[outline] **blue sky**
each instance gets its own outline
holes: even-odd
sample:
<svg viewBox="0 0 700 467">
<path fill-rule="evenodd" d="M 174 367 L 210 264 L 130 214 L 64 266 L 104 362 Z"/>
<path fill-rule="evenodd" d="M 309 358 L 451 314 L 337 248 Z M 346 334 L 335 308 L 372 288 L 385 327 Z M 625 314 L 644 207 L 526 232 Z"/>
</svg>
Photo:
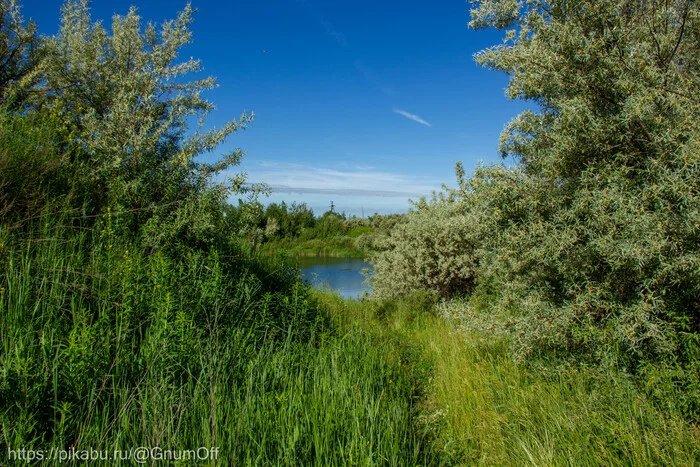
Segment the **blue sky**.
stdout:
<svg viewBox="0 0 700 467">
<path fill-rule="evenodd" d="M 431 4 L 423 0 L 384 1 L 372 0 L 283 0 L 229 1 L 195 0 L 191 3 L 198 10 L 193 27 L 194 41 L 181 55 L 202 59 L 205 75 L 218 77 L 219 87 L 206 95 L 217 107 L 207 123 L 216 127 L 248 110 L 257 116 L 248 129 L 231 137 L 211 158 L 239 147 L 248 153 L 239 169 L 246 171 L 250 182 L 265 182 L 275 189 L 271 197 L 262 202 L 305 202 L 319 215 L 333 202 L 337 209 L 351 215 L 407 211 L 408 200 L 454 183 L 454 163 L 460 160 L 469 172 L 479 161 L 498 162 L 497 137 L 507 122 L 525 108 L 525 103 L 508 101 L 503 95 L 508 76 L 476 66 L 472 54 L 502 41 L 497 31 L 474 31 L 468 28 L 469 5 L 462 0 L 445 0 Z M 159 23 L 174 17 L 186 2 L 155 0 L 95 0 L 92 4 L 92 16 L 109 24 L 112 14 L 124 14 L 134 4 L 145 20 Z M 61 2 L 22 0 L 24 17 L 34 19 L 42 34 L 54 34 L 58 28 Z"/>
</svg>

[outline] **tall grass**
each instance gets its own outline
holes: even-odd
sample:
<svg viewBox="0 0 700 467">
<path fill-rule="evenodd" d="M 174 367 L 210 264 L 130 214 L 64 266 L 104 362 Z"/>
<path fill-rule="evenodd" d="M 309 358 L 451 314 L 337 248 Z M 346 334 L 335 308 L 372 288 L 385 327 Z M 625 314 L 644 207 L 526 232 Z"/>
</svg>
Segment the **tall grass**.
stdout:
<svg viewBox="0 0 700 467">
<path fill-rule="evenodd" d="M 223 260 L 220 253 L 190 250 L 175 256 L 145 251 L 111 231 L 109 215 L 91 229 L 60 228 L 61 219 L 49 219 L 33 231 L 16 235 L 4 228 L 0 254 L 0 449 L 5 463 L 8 449 L 66 449 L 125 450 L 139 446 L 176 449 L 219 448 L 218 465 L 435 465 L 441 463 L 428 435 L 415 424 L 420 381 L 400 352 L 360 329 L 339 333 L 291 271 L 288 275 L 282 263 L 262 264 L 253 259 Z M 114 464 L 133 465 L 128 459 Z"/>
<path fill-rule="evenodd" d="M 404 299 L 369 302 L 345 302 L 327 296 L 323 300 L 343 328 L 362 328 L 368 332 L 391 336 L 395 342 L 409 342 L 418 347 L 424 365 L 429 367 L 429 381 L 419 417 L 424 428 L 435 433 L 434 449 L 464 465 L 660 465 L 694 465 L 700 463 L 700 428 L 687 423 L 682 415 L 656 406 L 628 375 L 619 372 L 596 370 L 585 367 L 558 366 L 550 362 L 517 362 L 512 359 L 507 341 L 458 332 L 451 323 L 435 313 L 429 295 L 415 294 Z"/>
<path fill-rule="evenodd" d="M 462 334 L 434 311 L 435 301 L 427 294 L 415 294 L 403 300 L 346 301 L 327 293 L 309 291 L 283 263 L 273 258 L 226 258 L 218 251 L 184 250 L 175 255 L 146 251 L 112 232 L 109 215 L 88 229 L 49 216 L 28 231 L 1 230 L 0 251 L 0 446 L 5 456 L 9 449 L 92 449 L 111 452 L 141 446 L 180 450 L 217 447 L 220 455 L 210 465 L 690 465 L 700 463 L 700 431 L 675 412 L 658 408 L 625 373 L 513 361 L 506 341 Z M 116 465 L 132 465 L 130 460 L 117 460 Z"/>
<path fill-rule="evenodd" d="M 266 242 L 258 249 L 261 255 L 281 254 L 289 256 L 317 256 L 340 257 L 364 257 L 368 256 L 368 251 L 357 246 L 355 238 L 348 236 L 334 236 L 336 237 L 314 238 L 310 239 L 288 238 Z"/>
</svg>

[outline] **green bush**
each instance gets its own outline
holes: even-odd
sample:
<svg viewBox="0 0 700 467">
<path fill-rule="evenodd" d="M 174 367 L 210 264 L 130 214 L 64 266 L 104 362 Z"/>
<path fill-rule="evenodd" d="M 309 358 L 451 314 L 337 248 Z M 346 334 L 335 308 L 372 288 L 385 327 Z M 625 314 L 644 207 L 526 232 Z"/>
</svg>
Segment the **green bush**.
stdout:
<svg viewBox="0 0 700 467">
<path fill-rule="evenodd" d="M 155 247 L 180 239 L 210 242 L 219 223 L 216 218 L 228 196 L 251 190 L 244 187 L 244 178 L 238 175 L 225 183 L 214 183 L 214 176 L 239 163 L 243 153 L 236 150 L 212 165 L 196 162 L 195 157 L 211 150 L 252 120 L 252 115 L 245 114 L 216 130 L 204 131 L 201 125 L 214 106 L 202 97 L 202 92 L 215 87 L 215 79 L 189 80 L 190 74 L 201 70 L 198 60 L 178 61 L 178 52 L 192 40 L 190 28 L 194 12 L 189 4 L 174 20 L 165 22 L 159 29 L 154 24 L 144 25 L 134 7 L 124 16 L 114 16 L 111 31 L 91 19 L 87 0 L 67 1 L 63 8 L 60 32 L 55 36 L 43 39 L 38 54 L 42 64 L 37 68 L 38 78 L 28 104 L 32 109 L 47 109 L 55 118 L 64 141 L 70 145 L 69 160 L 76 180 L 88 188 L 80 196 L 96 200 L 96 213 L 103 213 L 107 206 L 120 215 L 114 221 L 126 231 L 147 233 L 146 238 Z M 187 125 L 193 116 L 198 116 L 199 126 L 192 131 Z"/>
<path fill-rule="evenodd" d="M 50 197 L 66 193 L 68 180 L 67 172 L 62 165 L 62 155 L 60 149 L 60 141 L 45 115 L 34 115 L 25 118 L 15 116 L 3 111 L 0 115 L 0 215 L 8 222 L 25 222 L 38 216 L 43 210 Z"/>
<path fill-rule="evenodd" d="M 458 166 L 459 186 L 428 203 L 422 202 L 404 225 L 396 227 L 387 241 L 386 250 L 375 257 L 374 288 L 382 295 L 402 294 L 424 287 L 447 297 L 472 294 L 472 301 L 451 311 L 467 328 L 511 334 L 518 356 L 575 357 L 601 365 L 618 367 L 643 377 L 654 363 L 667 369 L 657 393 L 674 392 L 661 398 L 677 399 L 691 418 L 698 418 L 696 363 L 700 349 L 700 120 L 700 76 L 695 71 L 700 61 L 700 10 L 689 2 L 635 3 L 613 0 L 597 1 L 583 5 L 555 1 L 542 4 L 487 0 L 474 2 L 472 27 L 506 29 L 505 43 L 477 54 L 479 64 L 510 74 L 509 97 L 533 100 L 539 109 L 524 112 L 510 123 L 501 137 L 501 152 L 519 162 L 515 168 L 479 168 L 467 180 Z M 676 397 L 684 391 L 692 397 Z"/>
<path fill-rule="evenodd" d="M 352 238 L 355 238 L 366 235 L 370 235 L 373 231 L 373 228 L 369 226 L 358 225 L 349 229 L 347 235 Z"/>
<path fill-rule="evenodd" d="M 431 205 L 421 208 L 409 215 L 406 223 L 398 225 L 391 235 L 378 244 L 384 251 L 373 256 L 372 260 L 375 270 L 371 280 L 372 291 L 376 296 L 381 297 L 405 294 L 412 290 L 426 289 L 445 295 L 469 291 L 473 285 L 475 268 L 477 264 L 472 225 L 469 219 L 460 212 L 459 206 L 441 201 L 437 201 Z"/>
</svg>

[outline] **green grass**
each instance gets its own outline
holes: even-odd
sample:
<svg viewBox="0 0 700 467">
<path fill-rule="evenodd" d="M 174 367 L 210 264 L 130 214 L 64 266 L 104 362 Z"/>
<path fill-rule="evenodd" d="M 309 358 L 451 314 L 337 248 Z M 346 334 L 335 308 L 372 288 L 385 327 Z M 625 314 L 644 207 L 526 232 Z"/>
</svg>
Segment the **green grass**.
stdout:
<svg viewBox="0 0 700 467">
<path fill-rule="evenodd" d="M 660 465 L 700 465 L 700 427 L 691 425 L 678 413 L 664 411 L 654 405 L 627 375 L 612 371 L 602 372 L 582 367 L 516 362 L 510 357 L 507 342 L 457 332 L 449 323 L 433 312 L 429 297 L 419 294 L 399 301 L 366 302 L 346 301 L 327 296 L 321 299 L 333 313 L 339 325 L 346 329 L 359 328 L 393 338 L 393 342 L 408 342 L 420 349 L 422 364 L 430 367 L 430 381 L 421 405 L 421 420 L 436 433 L 435 449 L 465 465 Z"/>
<path fill-rule="evenodd" d="M 107 220 L 93 230 L 60 229 L 50 222 L 41 231 L 4 238 L 0 253 L 0 444 L 4 463 L 9 449 L 89 449 L 113 451 L 143 446 L 177 450 L 217 447 L 220 451 L 217 465 L 441 465 L 440 453 L 433 448 L 434 433 L 423 431 L 417 420 L 423 379 L 409 351 L 389 345 L 381 337 L 358 328 L 341 330 L 329 322 L 305 285 L 285 275 L 283 263 L 257 264 L 256 260 L 223 261 L 217 252 L 184 251 L 176 256 L 146 252 L 114 235 Z M 116 465 L 133 465 L 127 460 Z M 63 465 L 83 465 L 77 461 Z"/>
<path fill-rule="evenodd" d="M 367 251 L 357 248 L 354 242 L 354 238 L 350 236 L 335 236 L 337 237 L 306 239 L 308 240 L 296 239 L 283 239 L 266 243 L 260 249 L 260 254 L 265 255 L 269 255 L 280 254 L 286 256 L 319 256 L 342 257 L 367 257 Z"/>
<path fill-rule="evenodd" d="M 432 297 L 420 293 L 401 300 L 357 301 L 307 289 L 287 266 L 273 258 L 223 259 L 221 253 L 186 250 L 174 255 L 149 252 L 113 234 L 108 218 L 92 229 L 58 228 L 59 222 L 46 222 L 40 230 L 16 235 L 4 228 L 0 252 L 0 450 L 29 449 L 69 448 L 107 450 L 144 446 L 178 450 L 219 447 L 218 465 L 691 465 L 700 463 L 700 431 L 671 410 L 663 411 L 649 401 L 628 375 L 579 367 L 517 363 L 510 356 L 506 341 L 459 333 L 435 312 Z"/>
</svg>

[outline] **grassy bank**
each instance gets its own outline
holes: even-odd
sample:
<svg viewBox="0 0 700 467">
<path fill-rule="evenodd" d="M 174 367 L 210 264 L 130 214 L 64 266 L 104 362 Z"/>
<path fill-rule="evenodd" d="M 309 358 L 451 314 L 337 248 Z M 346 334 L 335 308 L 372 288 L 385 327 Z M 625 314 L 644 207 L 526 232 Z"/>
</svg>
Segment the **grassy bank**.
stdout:
<svg viewBox="0 0 700 467">
<path fill-rule="evenodd" d="M 435 312 L 430 297 L 420 293 L 401 300 L 349 302 L 329 293 L 310 291 L 275 259 L 224 261 L 218 253 L 185 252 L 175 256 L 147 252 L 112 233 L 106 221 L 88 230 L 59 229 L 55 222 L 23 239 L 5 234 L 0 251 L 3 269 L 0 299 L 0 446 L 5 456 L 9 449 L 68 449 L 127 450 L 135 445 L 177 450 L 218 447 L 220 456 L 210 465 L 691 465 L 700 461 L 700 432 L 680 417 L 654 407 L 625 375 L 586 370 L 517 364 L 509 357 L 506 344 L 458 334 Z M 132 465 L 127 459 L 113 464 Z"/>
<path fill-rule="evenodd" d="M 363 329 L 370 334 L 381 335 L 398 346 L 413 347 L 429 377 L 429 385 L 421 406 L 421 418 L 424 429 L 433 430 L 437 438 L 435 447 L 446 457 L 464 465 L 694 465 L 700 462 L 700 428 L 687 423 L 680 414 L 662 410 L 654 405 L 643 391 L 627 375 L 612 371 L 604 372 L 583 367 L 559 366 L 543 362 L 517 363 L 510 356 L 506 342 L 457 333 L 448 322 L 433 312 L 432 304 L 426 296 L 418 294 L 401 301 L 365 302 L 343 301 L 336 297 L 322 295 L 321 300 L 344 329 Z"/>
<path fill-rule="evenodd" d="M 260 254 L 265 255 L 270 255 L 281 254 L 287 256 L 318 256 L 341 257 L 358 257 L 362 258 L 367 257 L 368 251 L 357 247 L 353 237 L 347 236 L 337 236 L 326 238 L 317 238 L 305 240 L 288 238 L 269 242 L 262 245 L 259 250 Z"/>
<path fill-rule="evenodd" d="M 324 307 L 285 265 L 273 258 L 232 260 L 217 252 L 181 251 L 175 255 L 163 252 L 151 253 L 113 233 L 107 218 L 92 229 L 61 228 L 57 219 L 24 236 L 4 227 L 0 251 L 0 433 L 1 464 L 22 461 L 9 456 L 9 450 L 97 450 L 111 452 L 142 446 L 178 450 L 217 447 L 218 458 L 203 463 L 216 465 L 441 465 L 441 454 L 434 447 L 433 434 L 420 429 L 418 404 L 427 382 L 419 360 L 407 349 L 390 344 L 382 334 L 366 332 L 360 327 L 341 328 L 329 320 Z M 121 460 L 101 465 L 133 465 L 133 461 Z M 79 460 L 60 465 L 83 465 Z"/>
</svg>

